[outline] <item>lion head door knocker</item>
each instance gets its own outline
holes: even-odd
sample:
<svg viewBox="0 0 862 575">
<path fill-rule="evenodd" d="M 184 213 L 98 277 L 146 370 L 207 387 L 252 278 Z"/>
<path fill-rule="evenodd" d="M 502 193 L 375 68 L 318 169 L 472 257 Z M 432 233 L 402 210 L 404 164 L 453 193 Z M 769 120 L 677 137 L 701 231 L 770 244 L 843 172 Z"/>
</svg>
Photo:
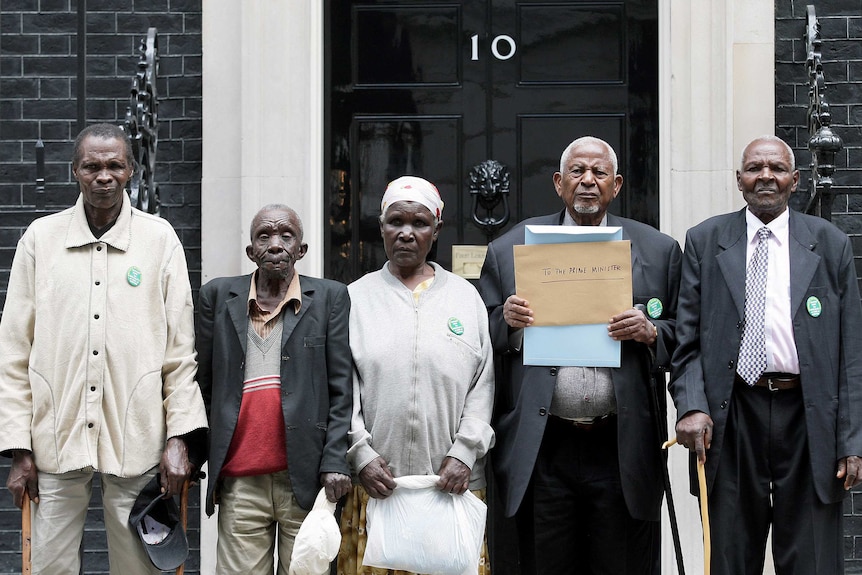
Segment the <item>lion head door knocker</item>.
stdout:
<svg viewBox="0 0 862 575">
<path fill-rule="evenodd" d="M 508 167 L 494 160 L 486 160 L 470 169 L 470 193 L 473 199 L 472 205 L 473 221 L 486 235 L 490 242 L 499 229 L 506 225 L 510 217 L 510 213 L 508 200 L 510 177 Z M 499 217 L 495 217 L 495 212 L 502 212 Z"/>
</svg>

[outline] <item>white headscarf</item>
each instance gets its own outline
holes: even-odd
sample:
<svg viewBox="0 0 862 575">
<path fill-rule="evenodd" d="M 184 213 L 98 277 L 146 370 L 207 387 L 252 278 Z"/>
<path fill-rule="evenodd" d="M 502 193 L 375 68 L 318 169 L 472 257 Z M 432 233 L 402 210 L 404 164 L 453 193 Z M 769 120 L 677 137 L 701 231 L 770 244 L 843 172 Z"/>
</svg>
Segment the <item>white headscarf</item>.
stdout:
<svg viewBox="0 0 862 575">
<path fill-rule="evenodd" d="M 413 176 L 402 176 L 389 183 L 381 201 L 381 214 L 385 214 L 387 207 L 399 201 L 410 201 L 419 203 L 427 208 L 439 221 L 441 217 L 444 204 L 437 188 L 425 179 Z"/>
</svg>

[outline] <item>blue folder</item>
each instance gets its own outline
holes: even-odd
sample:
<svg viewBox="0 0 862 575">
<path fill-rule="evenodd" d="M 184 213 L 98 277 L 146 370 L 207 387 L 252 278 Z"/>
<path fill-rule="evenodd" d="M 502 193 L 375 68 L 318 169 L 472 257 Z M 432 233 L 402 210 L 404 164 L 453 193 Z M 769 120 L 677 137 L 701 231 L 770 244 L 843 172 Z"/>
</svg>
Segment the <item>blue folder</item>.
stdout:
<svg viewBox="0 0 862 575">
<path fill-rule="evenodd" d="M 524 329 L 523 352 L 523 361 L 525 365 L 556 366 L 619 367 L 621 360 L 621 342 L 615 341 L 608 336 L 606 323 L 598 324 L 559 326 L 532 326 Z M 525 245 L 622 240 L 622 227 L 527 225 L 525 229 Z"/>
</svg>

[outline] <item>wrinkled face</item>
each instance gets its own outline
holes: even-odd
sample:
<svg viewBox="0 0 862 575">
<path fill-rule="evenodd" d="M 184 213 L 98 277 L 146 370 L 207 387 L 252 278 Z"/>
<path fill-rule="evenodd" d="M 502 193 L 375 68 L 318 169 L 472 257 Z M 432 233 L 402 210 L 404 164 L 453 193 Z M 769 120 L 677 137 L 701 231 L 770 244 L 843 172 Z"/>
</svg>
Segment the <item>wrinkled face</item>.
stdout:
<svg viewBox="0 0 862 575">
<path fill-rule="evenodd" d="M 95 136 L 87 136 L 81 143 L 78 163 L 73 168 L 73 175 L 78 182 L 88 214 L 93 210 L 119 213 L 125 186 L 132 174 L 133 167 L 128 163 L 125 144 L 122 140 L 114 138 L 106 139 Z"/>
<path fill-rule="evenodd" d="M 737 171 L 737 179 L 738 187 L 748 205 L 751 212 L 766 223 L 782 213 L 786 209 L 790 194 L 794 192 L 798 183 L 799 172 L 791 168 L 793 164 L 788 151 L 780 142 L 765 140 L 755 140 L 747 146 L 743 154 L 741 169 Z"/>
<path fill-rule="evenodd" d="M 301 230 L 297 215 L 291 211 L 280 209 L 261 210 L 253 220 L 251 231 L 251 243 L 246 249 L 247 256 L 256 264 L 260 272 L 269 276 L 287 279 L 291 279 L 294 272 L 294 264 L 306 254 L 307 244 L 302 243 Z"/>
<path fill-rule="evenodd" d="M 603 217 L 609 205 L 619 192 L 623 180 L 621 175 L 614 173 L 613 163 L 607 147 L 599 142 L 584 142 L 572 148 L 565 162 L 565 172 L 555 172 L 554 177 L 554 184 L 558 195 L 562 200 L 573 219 L 580 223 L 585 216 L 591 216 L 590 219 Z"/>
<path fill-rule="evenodd" d="M 386 254 L 391 263 L 400 268 L 407 268 L 418 267 L 424 263 L 433 243 L 436 239 L 443 222 L 439 220 L 435 227 L 434 216 L 428 208 L 417 202 L 405 201 L 397 201 L 388 207 L 382 219 L 380 226 Z"/>
</svg>

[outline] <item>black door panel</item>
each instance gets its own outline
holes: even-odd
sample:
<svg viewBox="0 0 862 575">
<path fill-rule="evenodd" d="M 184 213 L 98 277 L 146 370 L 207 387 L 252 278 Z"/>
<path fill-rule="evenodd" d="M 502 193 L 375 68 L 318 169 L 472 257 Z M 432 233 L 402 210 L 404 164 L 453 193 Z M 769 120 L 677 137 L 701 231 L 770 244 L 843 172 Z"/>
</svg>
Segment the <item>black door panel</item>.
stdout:
<svg viewBox="0 0 862 575">
<path fill-rule="evenodd" d="M 329 0 L 326 5 L 326 156 L 330 198 L 326 252 L 327 276 L 347 282 L 379 267 L 385 260 L 377 220 L 380 199 L 387 183 L 402 174 L 420 175 L 436 184 L 444 200 L 444 226 L 434 254 L 437 261 L 450 269 L 453 244 L 487 244 L 487 235 L 474 223 L 469 185 L 470 168 L 489 158 L 503 163 L 510 171 L 510 226 L 524 218 L 554 211 L 561 207 L 552 185 L 552 173 L 558 169 L 560 151 L 574 138 L 588 134 L 604 138 L 616 148 L 625 184 L 611 211 L 658 226 L 657 0 L 543 2 L 506 0 L 433 1 L 412 2 Z"/>
</svg>

